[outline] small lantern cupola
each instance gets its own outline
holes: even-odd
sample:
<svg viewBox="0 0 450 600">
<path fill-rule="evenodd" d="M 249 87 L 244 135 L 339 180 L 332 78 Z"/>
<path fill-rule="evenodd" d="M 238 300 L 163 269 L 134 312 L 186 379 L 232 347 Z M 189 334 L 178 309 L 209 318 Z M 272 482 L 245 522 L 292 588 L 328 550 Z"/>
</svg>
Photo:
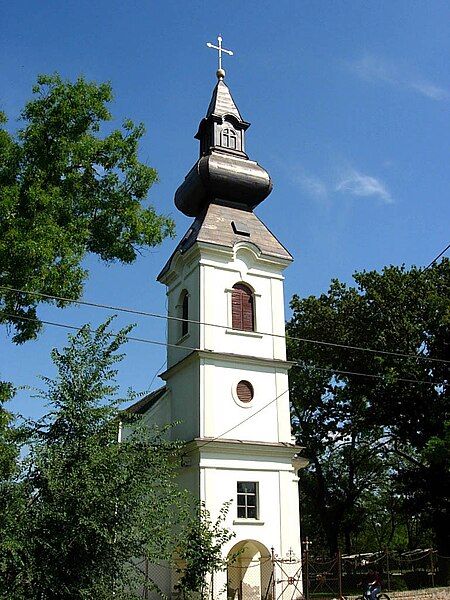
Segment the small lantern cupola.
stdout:
<svg viewBox="0 0 450 600">
<path fill-rule="evenodd" d="M 201 121 L 198 132 L 194 137 L 200 141 L 200 157 L 210 154 L 213 151 L 224 152 L 233 155 L 248 158 L 245 152 L 245 146 L 244 139 L 246 130 L 250 125 L 243 120 L 238 109 L 235 104 L 230 92 L 223 80 L 220 78 L 213 92 L 212 98 L 205 118 Z"/>
</svg>

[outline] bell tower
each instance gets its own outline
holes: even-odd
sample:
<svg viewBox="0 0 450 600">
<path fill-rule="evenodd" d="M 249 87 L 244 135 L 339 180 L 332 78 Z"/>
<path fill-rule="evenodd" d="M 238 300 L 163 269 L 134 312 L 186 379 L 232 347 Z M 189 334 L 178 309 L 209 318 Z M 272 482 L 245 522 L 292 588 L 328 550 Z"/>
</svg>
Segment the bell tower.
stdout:
<svg viewBox="0 0 450 600">
<path fill-rule="evenodd" d="M 272 182 L 266 170 L 247 156 L 244 137 L 250 125 L 242 117 L 224 80 L 225 73 L 219 64 L 218 80 L 205 116 L 201 121 L 196 137 L 200 143 L 200 156 L 175 194 L 175 203 L 180 212 L 195 218 L 157 278 L 167 290 L 169 319 L 167 369 L 161 376 L 166 385 L 151 396 L 145 407 L 149 420 L 163 423 L 177 422 L 171 435 L 186 442 L 186 455 L 179 482 L 204 503 L 214 519 L 225 502 L 232 500 L 227 526 L 237 535 L 224 550 L 224 556 L 239 549 L 238 568 L 222 575 L 227 591 L 221 598 L 272 598 L 270 561 L 272 547 L 279 556 L 292 555 L 301 557 L 297 465 L 295 470 L 292 461 L 299 451 L 291 439 L 288 375 L 291 364 L 286 360 L 283 273 L 294 258 L 253 211 L 272 191 Z"/>
</svg>

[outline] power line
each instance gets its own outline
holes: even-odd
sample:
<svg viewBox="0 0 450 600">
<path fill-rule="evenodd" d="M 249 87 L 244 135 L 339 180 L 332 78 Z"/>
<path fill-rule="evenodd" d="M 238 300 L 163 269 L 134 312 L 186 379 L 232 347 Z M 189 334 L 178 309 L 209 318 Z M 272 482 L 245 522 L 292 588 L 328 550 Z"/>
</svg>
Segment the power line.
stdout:
<svg viewBox="0 0 450 600">
<path fill-rule="evenodd" d="M 341 374 L 345 375 L 358 376 L 377 379 L 385 379 L 384 375 L 371 374 L 367 373 L 333 369 L 334 368 L 319 367 L 315 365 L 308 365 L 305 363 L 295 363 L 294 366 L 327 372 Z M 397 378 L 396 381 L 399 381 L 416 384 L 417 383 L 436 386 L 436 384 L 428 381 L 411 379 L 405 378 Z"/>
<path fill-rule="evenodd" d="M 429 263 L 427 267 L 425 267 L 424 271 L 428 270 L 445 252 L 449 249 L 450 249 L 450 242 L 433 260 Z"/>
<path fill-rule="evenodd" d="M 232 427 L 219 435 L 211 439 L 207 440 L 204 444 L 197 446 L 196 450 L 201 448 L 217 440 L 232 431 L 258 414 L 263 410 L 276 401 L 285 394 L 289 392 L 289 388 L 283 392 L 275 397 L 266 404 L 256 411 L 249 415 L 249 416 L 242 420 Z"/>
<path fill-rule="evenodd" d="M 9 318 L 41 323 L 48 325 L 66 329 L 74 331 L 81 331 L 82 327 L 73 325 L 65 324 L 53 321 L 41 320 L 36 318 L 14 315 L 7 313 L 1 313 Z M 132 341 L 162 346 L 188 350 L 198 350 L 200 349 L 192 347 L 186 346 L 182 346 L 175 344 L 142 338 L 127 335 L 123 338 L 128 341 Z M 207 350 L 205 352 L 213 352 Z"/>
<path fill-rule="evenodd" d="M 218 440 L 246 422 L 261 412 L 280 398 L 289 392 L 289 388 L 271 400 L 259 409 L 227 430 L 202 444 L 197 446 L 196 449 L 200 449 L 211 443 Z M 373 378 L 383 378 L 383 376 L 371 374 L 347 371 L 339 371 L 332 369 L 322 368 L 311 366 L 311 368 L 323 371 L 330 371 L 334 373 L 339 373 L 349 375 L 361 376 Z M 410 379 L 402 379 L 402 381 L 407 381 L 413 383 L 423 383 L 430 384 L 430 382 L 421 382 Z M 308 365 L 302 365 L 296 362 L 294 366 L 303 366 L 308 367 Z"/>
<path fill-rule="evenodd" d="M 215 323 L 210 323 L 192 319 L 184 319 L 180 317 L 133 309 L 131 308 L 73 299 L 37 292 L 32 292 L 16 288 L 5 286 L 0 286 L 0 289 L 57 300 L 58 301 L 72 303 L 97 308 L 141 316 L 184 322 L 223 329 L 230 329 L 229 326 Z M 441 363 L 450 364 L 450 360 L 429 357 L 421 355 L 411 354 L 395 351 L 380 350 L 371 348 L 314 339 L 278 334 L 271 332 L 267 332 L 255 331 L 256 334 L 307 343 L 341 348 L 383 355 L 422 360 Z"/>
<path fill-rule="evenodd" d="M 171 347 L 181 350 L 201 351 L 214 355 L 215 351 L 207 349 L 202 350 L 199 348 L 188 346 L 174 344 L 127 335 L 124 339 L 128 341 L 133 341 L 141 343 L 146 343 L 160 346 Z M 340 370 L 331 368 L 318 367 L 304 363 L 293 363 L 293 367 L 307 368 L 321 370 L 340 374 L 366 377 L 385 380 L 385 375 L 373 374 Z M 52 321 L 42 320 L 35 318 L 9 314 L 10 313 L 2 313 L 9 318 L 35 322 L 75 331 L 80 331 L 82 327 Z M 398 377 L 395 382 L 401 381 L 408 383 L 429 385 L 436 386 L 436 384 L 432 382 L 421 380 L 417 380 Z"/>
</svg>

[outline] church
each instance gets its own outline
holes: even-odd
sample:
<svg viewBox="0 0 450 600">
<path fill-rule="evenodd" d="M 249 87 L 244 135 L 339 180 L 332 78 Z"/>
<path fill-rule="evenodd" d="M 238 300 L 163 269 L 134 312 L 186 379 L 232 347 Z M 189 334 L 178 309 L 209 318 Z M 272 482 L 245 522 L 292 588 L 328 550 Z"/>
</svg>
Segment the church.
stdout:
<svg viewBox="0 0 450 600">
<path fill-rule="evenodd" d="M 291 435 L 288 378 L 291 363 L 286 359 L 283 273 L 294 258 L 253 211 L 271 193 L 272 183 L 268 172 L 246 154 L 245 136 L 250 124 L 244 120 L 225 82 L 221 62 L 222 42 L 219 38 L 219 55 L 218 80 L 208 107 L 195 136 L 199 143 L 199 157 L 174 195 L 176 208 L 194 220 L 158 276 L 158 281 L 166 286 L 168 303 L 167 369 L 160 376 L 166 384 L 129 409 L 141 414 L 148 424 L 178 423 L 171 431 L 172 438 L 185 441 L 185 456 L 179 478 L 180 485 L 204 503 L 214 521 L 224 503 L 232 500 L 225 525 L 234 531 L 235 536 L 224 549 L 224 558 L 240 553 L 226 572 L 215 574 L 213 598 L 246 600 L 301 597 L 301 553 L 297 470 L 307 464 Z M 165 593 L 173 598 L 175 581 L 173 576 L 163 584 Z M 278 574 L 273 572 L 278 560 Z"/>
</svg>

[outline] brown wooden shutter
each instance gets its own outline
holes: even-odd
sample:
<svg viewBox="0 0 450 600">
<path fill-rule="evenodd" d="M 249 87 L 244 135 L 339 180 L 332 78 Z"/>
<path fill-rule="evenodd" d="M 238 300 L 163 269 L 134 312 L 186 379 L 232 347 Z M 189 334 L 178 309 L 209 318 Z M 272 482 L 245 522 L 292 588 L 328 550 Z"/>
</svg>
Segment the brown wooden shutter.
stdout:
<svg viewBox="0 0 450 600">
<path fill-rule="evenodd" d="M 249 402 L 253 399 L 254 393 L 253 387 L 250 382 L 245 380 L 241 380 L 237 385 L 237 395 L 240 401 L 245 403 Z"/>
<path fill-rule="evenodd" d="M 254 304 L 252 290 L 243 284 L 237 284 L 233 286 L 232 299 L 232 328 L 245 331 L 254 331 Z"/>
<path fill-rule="evenodd" d="M 245 331 L 254 331 L 254 325 L 253 296 L 250 291 L 248 290 L 249 293 L 243 294 L 242 307 L 242 329 Z"/>
<path fill-rule="evenodd" d="M 242 330 L 242 295 L 239 289 L 233 289 L 232 296 L 232 325 L 233 329 Z"/>
</svg>

